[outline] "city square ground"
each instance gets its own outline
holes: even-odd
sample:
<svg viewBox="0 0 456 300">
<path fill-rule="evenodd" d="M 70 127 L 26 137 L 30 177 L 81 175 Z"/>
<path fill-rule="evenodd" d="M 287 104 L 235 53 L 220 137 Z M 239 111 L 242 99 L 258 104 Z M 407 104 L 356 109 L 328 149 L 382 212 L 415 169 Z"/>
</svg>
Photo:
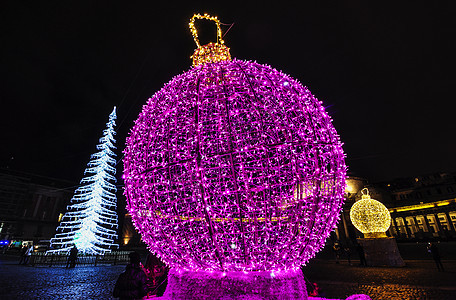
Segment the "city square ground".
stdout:
<svg viewBox="0 0 456 300">
<path fill-rule="evenodd" d="M 350 295 L 362 293 L 369 295 L 373 300 L 380 299 L 456 299 L 456 243 L 441 243 L 439 246 L 442 253 L 445 272 L 438 272 L 433 261 L 426 252 L 425 244 L 407 244 L 399 245 L 400 251 L 406 262 L 406 266 L 401 268 L 377 267 L 366 267 L 360 266 L 356 254 L 353 254 L 352 265 L 344 258 L 337 265 L 330 250 L 325 250 L 307 265 L 304 269 L 304 273 L 307 279 L 318 284 L 325 294 L 326 299 L 344 299 Z M 0 255 L 0 281 L 2 285 L 0 292 L 0 299 L 112 299 L 111 295 L 117 276 L 125 270 L 125 265 L 118 265 L 80 266 L 73 269 L 67 269 L 60 267 L 35 267 L 18 265 L 18 257 L 13 255 Z"/>
</svg>

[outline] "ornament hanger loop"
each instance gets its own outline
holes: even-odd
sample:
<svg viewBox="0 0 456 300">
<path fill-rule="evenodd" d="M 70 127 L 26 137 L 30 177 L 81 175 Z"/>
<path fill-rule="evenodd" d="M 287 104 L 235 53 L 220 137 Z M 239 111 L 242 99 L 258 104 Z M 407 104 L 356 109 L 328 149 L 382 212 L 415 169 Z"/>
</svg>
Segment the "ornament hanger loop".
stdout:
<svg viewBox="0 0 456 300">
<path fill-rule="evenodd" d="M 220 22 L 216 16 L 210 16 L 209 14 L 205 13 L 204 15 L 196 14 L 194 14 L 192 18 L 190 20 L 189 27 L 195 42 L 198 48 L 202 47 L 201 46 L 198 38 L 198 34 L 197 30 L 195 26 L 195 19 L 206 19 L 215 22 L 217 27 L 217 43 L 221 44 L 225 44 L 222 38 L 222 31 L 220 26 Z"/>
<path fill-rule="evenodd" d="M 370 199 L 369 191 L 368 188 L 364 188 L 361 190 L 362 198 L 363 199 Z"/>
</svg>

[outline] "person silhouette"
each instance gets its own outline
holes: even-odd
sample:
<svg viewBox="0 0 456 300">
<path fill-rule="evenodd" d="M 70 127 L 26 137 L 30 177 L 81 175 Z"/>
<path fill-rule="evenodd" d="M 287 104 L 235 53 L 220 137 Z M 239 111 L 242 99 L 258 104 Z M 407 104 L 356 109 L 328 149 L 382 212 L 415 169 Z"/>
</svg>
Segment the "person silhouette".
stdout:
<svg viewBox="0 0 456 300">
<path fill-rule="evenodd" d="M 363 266 L 367 266 L 367 264 L 366 260 L 363 246 L 359 243 L 357 243 L 356 248 L 360 260 L 360 264 Z"/>
<path fill-rule="evenodd" d="M 113 292 L 113 297 L 123 299 L 141 299 L 148 294 L 147 276 L 142 267 L 141 268 L 140 256 L 138 252 L 132 252 L 129 254 L 130 262 L 127 266 L 125 271 L 119 275 L 119 277 L 115 284 Z"/>
<path fill-rule="evenodd" d="M 336 264 L 339 264 L 339 262 L 341 251 L 341 247 L 339 241 L 336 241 L 333 246 L 334 255 L 335 255 Z"/>
<path fill-rule="evenodd" d="M 26 254 L 28 250 L 29 249 L 27 245 L 26 245 L 22 247 L 20 253 L 20 257 L 19 264 L 20 264 L 24 263 L 25 265 L 26 258 Z"/>
<path fill-rule="evenodd" d="M 70 251 L 70 253 L 67 262 L 66 268 L 71 267 L 69 268 L 73 268 L 75 267 L 78 253 L 78 250 L 75 244 L 74 244 Z"/>
<path fill-rule="evenodd" d="M 434 261 L 435 261 L 438 271 L 444 271 L 444 269 L 443 265 L 441 261 L 441 258 L 439 250 L 436 244 L 434 243 L 429 243 L 428 250 L 432 255 Z"/>
</svg>

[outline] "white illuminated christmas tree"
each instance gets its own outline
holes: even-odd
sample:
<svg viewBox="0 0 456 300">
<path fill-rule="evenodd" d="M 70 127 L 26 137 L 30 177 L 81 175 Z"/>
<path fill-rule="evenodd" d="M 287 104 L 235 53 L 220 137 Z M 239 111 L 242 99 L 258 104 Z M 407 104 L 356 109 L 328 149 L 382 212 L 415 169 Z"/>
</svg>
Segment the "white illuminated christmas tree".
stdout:
<svg viewBox="0 0 456 300">
<path fill-rule="evenodd" d="M 117 237 L 116 231 L 118 219 L 116 211 L 116 186 L 113 184 L 117 181 L 114 176 L 116 172 L 115 166 L 116 162 L 113 150 L 115 141 L 114 137 L 115 133 L 114 129 L 116 116 L 116 106 L 109 117 L 109 121 L 97 146 L 98 152 L 92 155 L 85 171 L 83 175 L 88 175 L 81 180 L 81 185 L 75 192 L 58 228 L 55 237 L 51 239 L 52 253 L 67 253 L 75 244 L 80 253 L 89 254 L 104 254 L 119 246 L 114 241 Z"/>
</svg>

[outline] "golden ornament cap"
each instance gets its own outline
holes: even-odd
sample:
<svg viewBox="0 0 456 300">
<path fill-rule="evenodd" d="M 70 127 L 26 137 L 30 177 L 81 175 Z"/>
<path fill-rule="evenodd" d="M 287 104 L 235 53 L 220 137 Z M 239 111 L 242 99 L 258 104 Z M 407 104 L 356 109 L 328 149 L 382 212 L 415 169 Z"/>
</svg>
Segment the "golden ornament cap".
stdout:
<svg viewBox="0 0 456 300">
<path fill-rule="evenodd" d="M 216 16 L 211 16 L 207 14 L 202 15 L 198 14 L 194 14 L 190 20 L 189 27 L 197 47 L 191 57 L 193 61 L 193 66 L 196 66 L 208 63 L 211 63 L 223 61 L 231 61 L 231 56 L 229 50 L 229 48 L 225 46 L 222 37 L 222 32 L 220 26 L 220 22 Z M 198 37 L 198 33 L 195 24 L 195 19 L 205 19 L 216 22 L 217 28 L 217 39 L 216 43 L 210 43 L 206 45 L 201 46 Z"/>
</svg>

